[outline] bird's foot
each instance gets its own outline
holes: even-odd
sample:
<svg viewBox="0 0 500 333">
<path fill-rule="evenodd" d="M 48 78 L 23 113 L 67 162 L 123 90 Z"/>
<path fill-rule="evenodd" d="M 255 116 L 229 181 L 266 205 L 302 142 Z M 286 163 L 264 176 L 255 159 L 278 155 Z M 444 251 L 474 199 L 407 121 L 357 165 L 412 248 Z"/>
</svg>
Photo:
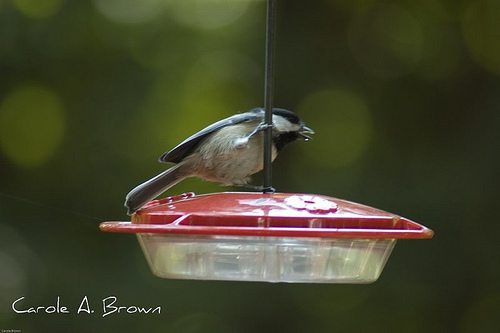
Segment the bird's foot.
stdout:
<svg viewBox="0 0 500 333">
<path fill-rule="evenodd" d="M 275 193 L 276 191 L 276 189 L 270 186 L 261 186 L 262 189 L 260 190 L 264 193 Z"/>
<path fill-rule="evenodd" d="M 240 149 L 246 147 L 250 139 L 260 132 L 265 130 L 270 127 L 273 127 L 273 125 L 269 125 L 265 123 L 260 123 L 260 124 L 256 126 L 254 130 L 247 135 L 243 137 L 234 140 L 234 144 L 237 149 Z"/>
<path fill-rule="evenodd" d="M 276 192 L 275 188 L 271 187 L 267 187 L 260 185 L 242 184 L 236 184 L 232 185 L 235 186 L 245 188 L 253 191 L 267 193 L 274 193 Z"/>
<path fill-rule="evenodd" d="M 263 122 L 256 126 L 256 128 L 246 137 L 250 138 L 254 136 L 258 133 L 267 129 L 271 127 L 272 129 L 273 125 L 270 125 L 264 122 Z"/>
</svg>

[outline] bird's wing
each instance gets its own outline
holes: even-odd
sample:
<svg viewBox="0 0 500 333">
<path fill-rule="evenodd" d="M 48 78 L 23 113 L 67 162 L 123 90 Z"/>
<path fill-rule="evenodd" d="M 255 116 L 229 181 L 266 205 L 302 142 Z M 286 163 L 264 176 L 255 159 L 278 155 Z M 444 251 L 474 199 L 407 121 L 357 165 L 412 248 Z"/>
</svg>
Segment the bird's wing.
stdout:
<svg viewBox="0 0 500 333">
<path fill-rule="evenodd" d="M 244 113 L 237 114 L 214 123 L 191 136 L 169 151 L 160 156 L 159 162 L 164 163 L 178 163 L 194 151 L 198 144 L 210 134 L 224 127 L 244 122 L 260 119 L 262 119 L 264 110 L 257 108 Z"/>
</svg>

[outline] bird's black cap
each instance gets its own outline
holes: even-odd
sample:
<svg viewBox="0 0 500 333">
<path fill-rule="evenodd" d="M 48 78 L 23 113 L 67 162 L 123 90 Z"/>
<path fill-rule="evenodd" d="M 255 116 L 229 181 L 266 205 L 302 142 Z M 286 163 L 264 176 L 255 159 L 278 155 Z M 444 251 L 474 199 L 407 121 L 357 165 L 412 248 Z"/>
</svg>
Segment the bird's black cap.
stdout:
<svg viewBox="0 0 500 333">
<path fill-rule="evenodd" d="M 295 124 L 301 124 L 301 121 L 299 117 L 293 112 L 289 110 L 280 108 L 273 108 L 273 114 L 280 116 L 286 119 L 292 123 Z"/>
<path fill-rule="evenodd" d="M 281 108 L 273 108 L 272 111 L 274 115 L 277 115 L 282 117 L 294 124 L 301 124 L 302 122 L 300 118 L 293 112 L 289 110 Z M 249 111 L 252 112 L 257 113 L 261 112 L 265 112 L 264 108 L 255 108 Z"/>
</svg>

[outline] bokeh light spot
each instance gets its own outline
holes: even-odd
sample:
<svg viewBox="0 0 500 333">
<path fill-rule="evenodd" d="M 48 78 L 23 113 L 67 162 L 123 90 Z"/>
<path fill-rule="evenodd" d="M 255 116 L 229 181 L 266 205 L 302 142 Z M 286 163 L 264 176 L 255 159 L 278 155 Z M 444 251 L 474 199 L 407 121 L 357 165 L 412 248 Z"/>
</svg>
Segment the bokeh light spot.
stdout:
<svg viewBox="0 0 500 333">
<path fill-rule="evenodd" d="M 221 118 L 230 115 L 233 113 L 247 111 L 245 108 L 252 104 L 248 91 L 252 82 L 255 82 L 259 68 L 253 61 L 244 55 L 235 52 L 225 51 L 217 51 L 205 54 L 199 58 L 187 72 L 185 80 L 183 92 L 181 95 L 181 108 L 186 111 L 181 114 L 185 123 L 191 124 L 196 123 L 198 119 L 202 119 L 205 127 L 208 123 L 207 115 L 213 120 L 213 116 Z"/>
<path fill-rule="evenodd" d="M 212 29 L 224 27 L 238 20 L 247 10 L 250 3 L 256 0 L 184 0 L 182 1 L 176 1 L 172 3 L 169 12 L 178 23 L 197 29 Z"/>
<path fill-rule="evenodd" d="M 14 163 L 24 167 L 36 167 L 46 162 L 54 153 L 62 141 L 65 128 L 65 116 L 61 100 L 54 91 L 42 86 L 26 85 L 18 88 L 5 97 L 0 106 L 0 150 Z"/>
<path fill-rule="evenodd" d="M 423 45 L 422 56 L 417 67 L 417 74 L 427 80 L 438 80 L 445 79 L 457 71 L 461 55 L 461 36 L 456 33 L 454 25 L 451 24 L 455 19 L 449 10 L 443 2 L 428 0 L 420 0 L 410 4 L 412 13 L 419 21 L 423 36 Z"/>
<path fill-rule="evenodd" d="M 425 32 L 426 37 L 423 55 L 418 67 L 418 74 L 427 79 L 432 80 L 437 80 L 446 78 L 453 74 L 458 68 L 460 54 L 458 41 L 452 30 L 446 27 L 436 25 L 430 22 L 427 22 Z"/>
<path fill-rule="evenodd" d="M 475 61 L 485 68 L 500 75 L 500 2 L 496 0 L 480 0 L 478 1 L 470 1 L 464 13 L 462 21 L 462 27 L 465 40 L 469 51 Z"/>
<path fill-rule="evenodd" d="M 159 16 L 165 9 L 170 1 L 171 0 L 93 0 L 96 9 L 109 20 L 117 23 L 134 24 L 147 22 Z"/>
<path fill-rule="evenodd" d="M 7 295 L 12 297 L 15 296 L 13 292 L 14 291 L 19 293 L 25 291 L 26 285 L 26 273 L 18 262 L 13 258 L 6 253 L 0 251 L 0 267 L 3 267 L 0 271 L 0 291 L 3 298 Z"/>
<path fill-rule="evenodd" d="M 363 68 L 377 77 L 385 79 L 393 79 L 411 73 L 421 59 L 423 44 L 423 35 L 420 23 L 408 10 L 392 5 L 381 5 L 357 15 L 350 25 L 349 30 L 349 39 L 352 52 L 354 56 Z"/>
<path fill-rule="evenodd" d="M 335 89 L 316 92 L 306 97 L 299 105 L 297 112 L 302 115 L 307 115 L 308 124 L 315 130 L 314 140 L 330 144 L 319 144 L 309 143 L 304 151 L 308 158 L 319 164 L 332 168 L 347 167 L 361 157 L 368 147 L 372 132 L 372 120 L 367 105 L 361 96 L 348 90 Z M 327 122 L 321 119 L 328 119 Z"/>
<path fill-rule="evenodd" d="M 32 18 L 46 18 L 51 16 L 55 14 L 60 8 L 62 4 L 62 0 L 13 0 L 14 4 L 17 9 L 26 16 Z"/>
<path fill-rule="evenodd" d="M 255 105 L 249 92 L 255 84 L 259 69 L 253 60 L 242 54 L 234 52 L 221 50 L 203 55 L 188 66 L 186 70 L 182 72 L 183 76 L 177 75 L 173 77 L 167 73 L 160 77 L 147 96 L 134 122 L 136 136 L 143 138 L 148 138 L 148 145 L 144 145 L 142 141 L 132 137 L 128 145 L 133 148 L 129 150 L 135 154 L 139 151 L 145 156 L 158 155 L 172 148 L 190 135 L 216 121 L 229 116 L 237 112 L 243 112 Z"/>
<path fill-rule="evenodd" d="M 26 292 L 28 285 L 28 274 L 27 269 L 33 258 L 31 250 L 27 246 L 25 240 L 21 237 L 18 232 L 6 224 L 0 223 L 0 294 L 3 299 L 14 299 L 19 297 Z M 5 314 L 11 313 L 10 304 L 5 304 L 8 302 L 0 302 L 0 313 Z"/>
</svg>

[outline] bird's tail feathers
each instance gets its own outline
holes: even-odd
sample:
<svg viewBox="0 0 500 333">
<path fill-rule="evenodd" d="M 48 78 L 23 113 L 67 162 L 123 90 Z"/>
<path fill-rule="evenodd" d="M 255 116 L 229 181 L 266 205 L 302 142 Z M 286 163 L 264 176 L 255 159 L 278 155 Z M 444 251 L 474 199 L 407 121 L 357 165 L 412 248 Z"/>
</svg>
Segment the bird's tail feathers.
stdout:
<svg viewBox="0 0 500 333">
<path fill-rule="evenodd" d="M 182 170 L 182 163 L 174 166 L 163 172 L 151 179 L 137 186 L 127 194 L 124 205 L 128 210 L 128 215 L 131 215 L 141 208 L 148 202 L 152 200 L 165 191 L 187 177 Z"/>
</svg>

